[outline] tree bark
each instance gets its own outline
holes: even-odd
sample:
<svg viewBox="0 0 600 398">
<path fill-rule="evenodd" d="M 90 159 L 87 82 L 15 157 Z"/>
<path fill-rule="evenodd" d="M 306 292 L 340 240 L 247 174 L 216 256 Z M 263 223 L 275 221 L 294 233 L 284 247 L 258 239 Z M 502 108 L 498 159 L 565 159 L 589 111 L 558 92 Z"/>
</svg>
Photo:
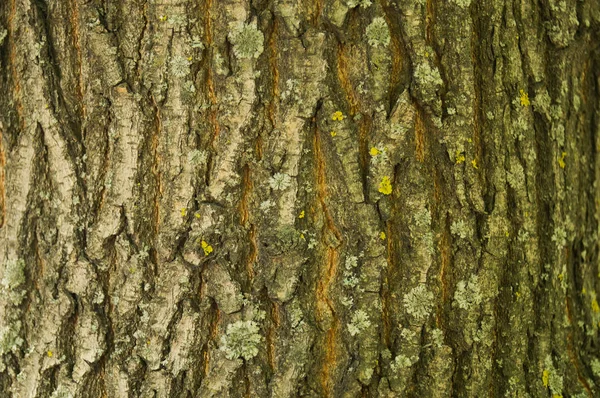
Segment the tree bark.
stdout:
<svg viewBox="0 0 600 398">
<path fill-rule="evenodd" d="M 0 397 L 600 397 L 600 157 L 600 2 L 593 0 L 144 0 L 3 0 L 0 7 Z"/>
</svg>

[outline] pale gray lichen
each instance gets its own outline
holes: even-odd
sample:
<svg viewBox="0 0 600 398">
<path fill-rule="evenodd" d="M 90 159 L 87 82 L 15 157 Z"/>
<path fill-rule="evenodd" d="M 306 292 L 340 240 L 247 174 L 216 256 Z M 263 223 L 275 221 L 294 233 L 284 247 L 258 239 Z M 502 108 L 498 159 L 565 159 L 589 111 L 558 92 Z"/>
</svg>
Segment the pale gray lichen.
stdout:
<svg viewBox="0 0 600 398">
<path fill-rule="evenodd" d="M 552 241 L 556 243 L 557 248 L 560 249 L 566 245 L 567 241 L 567 234 L 566 230 L 562 227 L 556 227 L 553 235 L 551 238 Z"/>
<path fill-rule="evenodd" d="M 7 289 L 13 290 L 17 288 L 22 285 L 25 281 L 25 263 L 23 259 L 19 259 L 15 261 L 8 261 L 4 270 L 4 274 L 1 282 L 2 286 Z"/>
<path fill-rule="evenodd" d="M 227 359 L 235 359 L 240 357 L 246 360 L 250 360 L 258 354 L 258 346 L 262 340 L 262 337 L 259 333 L 258 325 L 253 321 L 238 321 L 228 325 L 227 328 L 226 334 L 221 337 L 221 345 L 220 350 L 225 351 Z"/>
<path fill-rule="evenodd" d="M 302 321 L 303 323 L 304 314 L 300 305 L 297 301 L 293 301 L 288 307 L 288 314 L 290 322 L 291 328 L 295 328 L 301 324 Z"/>
<path fill-rule="evenodd" d="M 431 338 L 433 343 L 436 347 L 440 347 L 443 345 L 444 341 L 444 335 L 442 330 L 437 328 L 433 330 L 431 334 Z"/>
<path fill-rule="evenodd" d="M 366 8 L 373 4 L 372 3 L 370 0 L 346 0 L 346 3 L 349 8 L 354 8 L 359 5 L 363 8 Z"/>
<path fill-rule="evenodd" d="M 594 358 L 590 363 L 590 368 L 591 366 L 592 371 L 596 377 L 600 377 L 600 361 L 598 358 Z"/>
<path fill-rule="evenodd" d="M 263 33 L 257 29 L 256 22 L 249 24 L 240 23 L 236 25 L 233 25 L 232 30 L 229 34 L 229 38 L 233 46 L 233 51 L 237 58 L 258 58 L 263 51 L 264 39 Z"/>
<path fill-rule="evenodd" d="M 287 88 L 281 93 L 280 97 L 283 101 L 289 99 L 295 102 L 300 106 L 303 102 L 301 98 L 301 89 L 299 80 L 293 79 L 287 79 L 285 84 Z"/>
<path fill-rule="evenodd" d="M 406 311 L 418 321 L 422 321 L 428 316 L 432 309 L 433 305 L 434 296 L 432 292 L 428 291 L 424 285 L 418 285 L 405 295 L 403 300 Z"/>
<path fill-rule="evenodd" d="M 12 352 L 16 352 L 21 346 L 24 342 L 24 341 L 19 335 L 21 328 L 21 321 L 16 321 L 0 329 L 0 357 L 5 354 Z"/>
<path fill-rule="evenodd" d="M 408 328 L 403 328 L 400 333 L 400 334 L 404 339 L 408 341 L 412 341 L 416 336 L 416 332 Z"/>
<path fill-rule="evenodd" d="M 73 394 L 65 387 L 63 385 L 59 385 L 55 391 L 54 389 L 54 391 L 50 398 L 73 398 Z"/>
<path fill-rule="evenodd" d="M 343 296 L 340 301 L 343 306 L 347 307 L 351 307 L 354 303 L 354 301 L 352 297 L 348 296 Z"/>
<path fill-rule="evenodd" d="M 187 94 L 192 94 L 196 92 L 196 89 L 193 81 L 189 80 L 186 80 L 183 85 L 184 89 L 189 93 Z"/>
<path fill-rule="evenodd" d="M 204 163 L 207 159 L 207 155 L 206 151 L 195 149 L 188 153 L 188 162 L 193 165 L 196 166 Z"/>
<path fill-rule="evenodd" d="M 507 172 L 506 178 L 509 185 L 514 189 L 521 189 L 525 187 L 525 177 L 524 170 L 522 166 L 519 161 L 515 160 L 510 163 L 510 172 Z"/>
<path fill-rule="evenodd" d="M 7 35 L 7 31 L 6 29 L 2 29 L 1 31 L 0 29 L 0 45 L 2 45 L 4 40 Z"/>
<path fill-rule="evenodd" d="M 468 311 L 479 305 L 483 299 L 477 275 L 472 275 L 468 282 L 466 282 L 463 280 L 458 282 L 454 297 L 454 301 L 453 306 L 463 309 Z"/>
<path fill-rule="evenodd" d="M 185 77 L 190 71 L 190 67 L 191 61 L 184 57 L 180 55 L 176 55 L 171 59 L 170 66 L 170 70 L 173 76 L 178 77 Z"/>
<path fill-rule="evenodd" d="M 432 219 L 431 216 L 429 209 L 425 208 L 421 208 L 413 215 L 413 219 L 416 226 L 419 227 L 427 227 L 431 226 Z"/>
<path fill-rule="evenodd" d="M 459 237 L 465 240 L 470 233 L 471 232 L 466 223 L 462 220 L 458 220 L 453 222 L 450 229 L 452 234 Z"/>
<path fill-rule="evenodd" d="M 356 256 L 350 255 L 346 257 L 345 266 L 346 269 L 348 270 L 352 269 L 356 267 L 358 263 L 358 257 Z"/>
<path fill-rule="evenodd" d="M 343 285 L 347 287 L 353 288 L 358 285 L 359 281 L 357 277 L 354 274 L 345 272 L 344 274 Z"/>
<path fill-rule="evenodd" d="M 558 374 L 553 364 L 551 356 L 547 355 L 544 362 L 545 368 L 542 377 L 544 384 L 549 388 L 553 395 L 562 395 L 563 385 L 563 377 Z"/>
<path fill-rule="evenodd" d="M 190 43 L 190 47 L 198 49 L 203 50 L 205 47 L 200 37 L 198 36 L 193 36 Z"/>
<path fill-rule="evenodd" d="M 271 200 L 269 199 L 262 202 L 261 202 L 259 206 L 260 210 L 265 212 L 269 210 L 276 205 L 275 204 L 272 200 Z"/>
<path fill-rule="evenodd" d="M 376 47 L 383 46 L 381 47 L 387 46 L 390 42 L 390 32 L 387 24 L 385 20 L 381 17 L 375 17 L 372 22 L 366 29 L 366 34 L 368 41 L 369 45 Z"/>
<path fill-rule="evenodd" d="M 471 0 L 452 0 L 452 2 L 460 7 L 464 8 L 468 8 L 470 6 L 471 2 Z"/>
<path fill-rule="evenodd" d="M 417 64 L 414 71 L 414 75 L 420 85 L 427 86 L 440 87 L 444 84 L 439 71 L 436 67 L 432 68 L 426 61 L 421 63 Z"/>
<path fill-rule="evenodd" d="M 370 326 L 371 323 L 366 312 L 362 310 L 357 310 L 354 314 L 352 318 L 351 323 L 347 325 L 348 330 L 351 335 L 354 336 Z"/>
<path fill-rule="evenodd" d="M 9 297 L 11 302 L 15 305 L 19 305 L 24 297 L 25 291 L 19 288 L 25 283 L 25 263 L 23 259 L 19 259 L 14 261 L 7 261 L 3 277 L 0 283 Z"/>
<path fill-rule="evenodd" d="M 269 183 L 270 187 L 274 190 L 284 190 L 288 188 L 290 186 L 291 182 L 291 178 L 289 175 L 282 173 L 276 173 L 270 178 Z"/>
<path fill-rule="evenodd" d="M 403 354 L 401 354 L 396 356 L 390 365 L 391 370 L 394 372 L 411 367 L 412 365 L 418 361 L 418 357 L 416 356 L 409 357 Z"/>
</svg>

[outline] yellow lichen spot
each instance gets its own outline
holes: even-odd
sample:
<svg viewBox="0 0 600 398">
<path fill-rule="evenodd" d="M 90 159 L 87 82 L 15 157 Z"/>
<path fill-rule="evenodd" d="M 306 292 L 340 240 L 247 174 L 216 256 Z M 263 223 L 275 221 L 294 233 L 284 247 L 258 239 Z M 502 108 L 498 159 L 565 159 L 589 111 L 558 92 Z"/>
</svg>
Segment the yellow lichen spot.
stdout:
<svg viewBox="0 0 600 398">
<path fill-rule="evenodd" d="M 201 245 L 202 248 L 204 252 L 205 256 L 208 256 L 211 252 L 212 254 L 213 250 L 212 246 L 207 243 L 206 241 L 202 240 Z"/>
<path fill-rule="evenodd" d="M 187 59 L 188 61 L 192 61 L 193 59 L 192 55 L 191 57 L 190 55 Z"/>
<path fill-rule="evenodd" d="M 594 298 L 591 303 L 591 308 L 594 313 L 599 313 L 600 311 L 600 307 L 596 299 L 597 298 Z"/>
<path fill-rule="evenodd" d="M 199 212 L 195 212 L 194 215 L 195 218 L 200 219 L 201 217 L 200 213 Z"/>
<path fill-rule="evenodd" d="M 554 393 L 553 398 L 563 398 L 563 396 L 559 394 L 555 394 Z"/>
<path fill-rule="evenodd" d="M 564 278 L 564 275 L 561 273 L 558 274 L 558 279 L 562 282 Z"/>
<path fill-rule="evenodd" d="M 391 182 L 388 176 L 384 176 L 380 182 L 378 191 L 383 194 L 386 195 L 390 195 L 392 192 L 392 187 Z"/>
<path fill-rule="evenodd" d="M 523 106 L 529 106 L 530 104 L 529 98 L 527 93 L 522 89 L 520 91 L 520 104 Z"/>
<path fill-rule="evenodd" d="M 472 139 L 470 137 L 469 139 L 468 137 L 467 142 L 472 143 Z"/>
<path fill-rule="evenodd" d="M 344 116 L 342 112 L 341 111 L 337 111 L 332 114 L 332 120 L 336 121 L 340 121 L 343 120 Z"/>
<path fill-rule="evenodd" d="M 150 340 L 147 340 L 146 345 L 149 346 L 150 346 L 151 342 Z"/>
<path fill-rule="evenodd" d="M 476 169 L 478 169 L 478 167 L 476 159 L 473 159 L 471 162 L 472 166 Z"/>
<path fill-rule="evenodd" d="M 386 235 L 384 231 L 381 231 L 379 235 L 379 236 L 381 240 L 385 240 L 386 239 Z"/>
<path fill-rule="evenodd" d="M 185 217 L 187 213 L 187 209 L 186 208 L 182 208 L 180 212 L 181 216 L 184 217 Z"/>
<path fill-rule="evenodd" d="M 566 152 L 562 152 L 561 156 L 558 160 L 559 166 L 564 169 L 566 165 L 565 161 L 564 160 L 567 154 Z"/>
<path fill-rule="evenodd" d="M 375 156 L 379 155 L 381 151 L 375 147 L 372 147 L 369 152 L 371 156 Z"/>
<path fill-rule="evenodd" d="M 456 164 L 458 164 L 463 163 L 466 159 L 466 158 L 463 152 L 459 150 L 457 150 L 455 154 Z"/>
<path fill-rule="evenodd" d="M 331 133 L 330 131 L 331 137 L 336 137 L 337 133 L 335 131 L 331 131 Z"/>
<path fill-rule="evenodd" d="M 53 352 L 50 350 L 47 351 L 47 356 L 49 357 L 53 357 Z"/>
<path fill-rule="evenodd" d="M 510 234 L 508 230 L 505 231 L 505 236 L 508 237 L 510 236 Z"/>
<path fill-rule="evenodd" d="M 586 288 L 582 288 L 581 294 L 582 293 L 583 295 L 587 294 L 587 292 Z"/>
<path fill-rule="evenodd" d="M 164 22 L 165 21 L 168 19 L 167 15 L 161 15 L 159 18 L 159 20 Z"/>
<path fill-rule="evenodd" d="M 517 300 L 521 297 L 521 294 L 518 290 L 516 293 L 515 291 L 515 296 Z"/>
<path fill-rule="evenodd" d="M 548 387 L 549 383 L 549 377 L 550 373 L 549 370 L 545 369 L 542 374 L 542 380 L 544 387 Z"/>
<path fill-rule="evenodd" d="M 299 216 L 297 217 L 301 219 L 305 217 L 305 212 L 306 211 L 302 210 L 299 215 Z"/>
</svg>

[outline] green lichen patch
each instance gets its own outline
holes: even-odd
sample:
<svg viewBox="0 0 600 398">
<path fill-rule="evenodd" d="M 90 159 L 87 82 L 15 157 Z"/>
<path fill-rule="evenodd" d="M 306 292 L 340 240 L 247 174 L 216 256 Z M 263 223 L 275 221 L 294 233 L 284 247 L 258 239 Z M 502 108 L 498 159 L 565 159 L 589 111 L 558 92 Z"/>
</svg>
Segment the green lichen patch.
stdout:
<svg viewBox="0 0 600 398">
<path fill-rule="evenodd" d="M 477 275 L 472 275 L 468 282 L 464 281 L 459 281 L 455 292 L 453 305 L 461 309 L 469 311 L 475 308 L 482 302 L 483 298 L 481 293 L 480 286 Z"/>
<path fill-rule="evenodd" d="M 542 373 L 542 381 L 544 386 L 550 389 L 551 393 L 555 396 L 562 396 L 563 384 L 563 377 L 559 375 L 553 364 L 552 358 L 549 354 L 545 359 L 544 364 L 544 369 Z"/>
<path fill-rule="evenodd" d="M 274 190 L 284 190 L 288 188 L 290 186 L 291 182 L 291 178 L 289 175 L 282 173 L 275 173 L 269 180 L 269 186 Z"/>
<path fill-rule="evenodd" d="M 396 356 L 392 362 L 391 361 L 390 367 L 393 372 L 397 372 L 410 367 L 415 363 L 418 361 L 418 357 L 416 355 L 411 357 L 409 357 L 403 354 L 399 354 L 401 355 Z"/>
<path fill-rule="evenodd" d="M 22 285 L 25 281 L 25 275 L 24 271 L 25 267 L 25 263 L 23 259 L 19 259 L 15 261 L 8 261 L 5 268 L 3 277 L 1 281 L 2 286 L 7 289 L 13 290 L 17 288 Z"/>
<path fill-rule="evenodd" d="M 375 17 L 372 22 L 366 29 L 366 35 L 370 46 L 377 47 L 381 46 L 384 47 L 390 44 L 390 32 L 387 24 L 385 20 L 380 17 Z"/>
<path fill-rule="evenodd" d="M 360 5 L 362 8 L 366 8 L 373 4 L 372 3 L 370 0 L 347 0 L 346 3 L 349 8 L 354 8 Z"/>
<path fill-rule="evenodd" d="M 24 341 L 20 336 L 21 325 L 21 321 L 16 321 L 0 329 L 0 357 L 5 354 L 15 352 L 23 345 Z M 4 371 L 4 363 L 0 360 L 0 372 Z"/>
<path fill-rule="evenodd" d="M 4 274 L 0 284 L 5 292 L 9 297 L 11 301 L 14 305 L 19 305 L 24 297 L 24 290 L 19 288 L 25 283 L 25 263 L 23 259 L 19 259 L 15 261 L 8 261 L 4 270 Z"/>
<path fill-rule="evenodd" d="M 425 285 L 418 285 L 405 295 L 403 300 L 406 311 L 418 321 L 423 321 L 430 313 L 433 307 L 434 297 L 433 293 L 428 290 Z"/>
<path fill-rule="evenodd" d="M 229 35 L 229 39 L 233 45 L 233 50 L 236 57 L 241 59 L 248 58 L 258 58 L 264 49 L 264 36 L 262 32 L 257 29 L 256 23 L 246 24 L 241 23 L 233 26 L 232 30 Z"/>
<path fill-rule="evenodd" d="M 353 336 L 357 335 L 362 331 L 369 327 L 371 323 L 366 312 L 362 310 L 357 310 L 354 314 L 351 321 L 347 326 L 349 333 Z"/>
<path fill-rule="evenodd" d="M 466 239 L 471 233 L 471 231 L 467 224 L 462 220 L 457 220 L 459 221 L 454 221 L 451 225 L 451 231 L 452 235 L 459 237 L 462 239 Z"/>
<path fill-rule="evenodd" d="M 186 76 L 190 71 L 190 67 L 191 61 L 188 59 L 180 55 L 177 55 L 172 58 L 170 62 L 170 70 L 172 75 L 181 78 Z"/>
<path fill-rule="evenodd" d="M 240 357 L 246 360 L 250 360 L 258 354 L 258 346 L 262 340 L 262 337 L 259 333 L 258 325 L 253 321 L 238 321 L 228 325 L 227 328 L 226 334 L 221 337 L 221 345 L 220 349 L 225 352 L 228 359 L 235 359 Z"/>
</svg>

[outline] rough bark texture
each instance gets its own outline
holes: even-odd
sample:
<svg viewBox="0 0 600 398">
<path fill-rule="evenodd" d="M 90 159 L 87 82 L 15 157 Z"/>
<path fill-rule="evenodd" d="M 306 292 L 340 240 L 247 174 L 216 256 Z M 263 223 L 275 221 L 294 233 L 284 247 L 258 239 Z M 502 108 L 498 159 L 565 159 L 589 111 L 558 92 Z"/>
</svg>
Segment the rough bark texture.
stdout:
<svg viewBox="0 0 600 398">
<path fill-rule="evenodd" d="M 600 397 L 600 115 L 600 2 L 590 0 L 2 0 L 0 8 L 0 397 Z"/>
</svg>

